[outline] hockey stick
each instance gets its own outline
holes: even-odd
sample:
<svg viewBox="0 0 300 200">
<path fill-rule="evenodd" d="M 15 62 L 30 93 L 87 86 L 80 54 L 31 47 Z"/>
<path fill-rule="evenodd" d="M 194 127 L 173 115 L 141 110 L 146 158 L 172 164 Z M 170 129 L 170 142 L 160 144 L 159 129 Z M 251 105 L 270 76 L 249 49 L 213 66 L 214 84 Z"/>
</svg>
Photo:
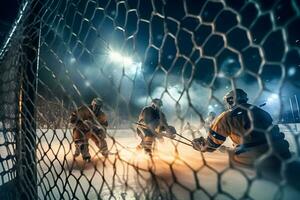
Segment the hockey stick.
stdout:
<svg viewBox="0 0 300 200">
<path fill-rule="evenodd" d="M 188 146 L 193 147 L 191 144 L 187 143 L 177 139 L 173 138 L 174 139 L 170 138 L 172 140 L 179 142 Z"/>
<path fill-rule="evenodd" d="M 192 145 L 188 143 L 182 141 L 174 138 L 172 138 L 166 137 L 168 138 L 175 141 L 179 142 L 188 146 L 191 146 L 192 148 Z M 136 122 L 133 123 L 143 128 L 148 128 L 147 125 Z M 190 142 L 192 142 L 192 141 L 185 137 L 176 133 L 174 134 L 177 135 L 180 137 L 181 137 L 186 140 Z M 155 134 L 160 135 L 158 133 Z"/>
<path fill-rule="evenodd" d="M 174 134 L 176 135 L 188 141 L 189 142 L 193 142 L 191 140 L 177 133 Z"/>
<path fill-rule="evenodd" d="M 224 152 L 231 149 L 232 148 L 227 147 L 223 145 L 219 146 L 221 147 L 215 148 L 209 147 L 212 149 L 219 150 L 220 152 Z M 181 143 L 191 147 L 193 147 L 193 145 L 182 141 L 174 138 L 170 138 L 168 137 L 169 139 L 174 140 Z M 177 133 L 174 134 L 192 143 L 193 142 L 189 139 Z M 133 122 L 136 124 L 144 128 L 148 128 L 147 125 L 136 122 Z"/>
<path fill-rule="evenodd" d="M 133 123 L 135 124 L 142 127 L 143 128 L 148 128 L 147 125 L 141 123 L 135 122 Z M 191 140 L 177 133 L 174 134 L 177 135 L 182 138 L 190 142 L 193 142 Z"/>
</svg>

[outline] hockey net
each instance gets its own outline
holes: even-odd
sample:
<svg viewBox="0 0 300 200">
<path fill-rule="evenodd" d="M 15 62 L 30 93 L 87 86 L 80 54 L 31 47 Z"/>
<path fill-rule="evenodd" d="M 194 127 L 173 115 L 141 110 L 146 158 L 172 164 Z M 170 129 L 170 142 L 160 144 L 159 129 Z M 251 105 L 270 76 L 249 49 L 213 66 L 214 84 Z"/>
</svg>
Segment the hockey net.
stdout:
<svg viewBox="0 0 300 200">
<path fill-rule="evenodd" d="M 16 179 L 18 191 L 13 195 L 30 199 L 232 199 L 284 199 L 299 193 L 287 185 L 284 172 L 278 182 L 262 178 L 255 170 L 237 168 L 231 165 L 227 152 L 201 153 L 180 142 L 166 139 L 161 143 L 157 142 L 152 158 L 135 149 L 140 141 L 135 132 L 135 126 L 140 110 L 154 98 L 161 98 L 164 103 L 164 108 L 169 124 L 176 126 L 177 132 L 190 139 L 207 135 L 201 125 L 208 112 L 214 111 L 219 114 L 223 109 L 222 97 L 229 89 L 240 87 L 248 92 L 252 103 L 258 105 L 266 103 L 266 109 L 271 110 L 275 123 L 291 121 L 280 126 L 286 134 L 293 156 L 284 166 L 299 158 L 299 109 L 296 95 L 293 99 L 282 91 L 299 91 L 300 59 L 299 54 L 299 3 L 295 1 L 252 1 L 210 0 L 206 1 L 180 0 L 102 0 L 63 0 L 23 1 L 18 16 L 6 43 L 1 50 L 0 65 L 0 153 L 0 187 Z M 111 154 L 106 160 L 91 142 L 90 148 L 92 163 L 85 163 L 81 158 L 73 159 L 74 147 L 69 117 L 71 111 L 82 105 L 87 105 L 96 96 L 103 98 L 109 119 L 109 125 L 107 141 Z M 292 118 L 283 118 L 287 104 L 295 109 Z M 230 140 L 224 145 L 231 146 Z"/>
</svg>

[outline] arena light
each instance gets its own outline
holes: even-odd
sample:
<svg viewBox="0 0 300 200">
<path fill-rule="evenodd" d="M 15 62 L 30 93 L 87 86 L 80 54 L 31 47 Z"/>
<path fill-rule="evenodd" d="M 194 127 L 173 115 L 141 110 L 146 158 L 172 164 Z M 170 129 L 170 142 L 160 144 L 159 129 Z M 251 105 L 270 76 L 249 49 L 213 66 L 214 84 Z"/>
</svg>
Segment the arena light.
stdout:
<svg viewBox="0 0 300 200">
<path fill-rule="evenodd" d="M 90 87 L 90 85 L 91 85 L 89 81 L 85 81 L 85 85 L 86 87 Z"/>
<path fill-rule="evenodd" d="M 77 60 L 73 57 L 71 57 L 69 61 L 70 61 L 71 64 L 74 64 L 76 61 Z"/>
<path fill-rule="evenodd" d="M 125 65 L 129 65 L 133 64 L 133 62 L 131 58 L 129 57 L 123 57 L 123 62 Z"/>
<path fill-rule="evenodd" d="M 142 63 L 137 60 L 139 59 L 134 59 L 131 57 L 123 55 L 120 53 L 116 51 L 110 50 L 108 53 L 108 59 L 109 59 L 111 63 L 113 63 L 120 68 L 125 68 L 125 72 L 127 76 L 128 75 L 132 77 L 136 75 L 136 74 L 140 74 L 141 71 Z"/>
<path fill-rule="evenodd" d="M 287 74 L 289 75 L 287 76 L 291 76 L 290 77 L 295 75 L 296 73 L 296 68 L 294 67 L 290 67 L 292 68 L 289 68 Z"/>
<path fill-rule="evenodd" d="M 121 54 L 117 53 L 119 52 L 110 51 L 109 53 L 109 57 L 111 60 L 112 61 L 118 62 L 122 61 L 122 57 Z"/>
<path fill-rule="evenodd" d="M 278 102 L 279 98 L 279 95 L 277 94 L 272 94 L 268 97 L 267 102 L 270 104 L 277 102 Z"/>
<path fill-rule="evenodd" d="M 109 53 L 109 57 L 112 62 L 122 63 L 124 65 L 129 66 L 127 65 L 132 65 L 133 63 L 133 61 L 131 57 L 121 55 L 119 52 L 114 51 L 110 51 Z"/>
<path fill-rule="evenodd" d="M 209 104 L 208 109 L 209 112 L 214 111 L 214 108 L 211 104 L 210 106 Z"/>
</svg>

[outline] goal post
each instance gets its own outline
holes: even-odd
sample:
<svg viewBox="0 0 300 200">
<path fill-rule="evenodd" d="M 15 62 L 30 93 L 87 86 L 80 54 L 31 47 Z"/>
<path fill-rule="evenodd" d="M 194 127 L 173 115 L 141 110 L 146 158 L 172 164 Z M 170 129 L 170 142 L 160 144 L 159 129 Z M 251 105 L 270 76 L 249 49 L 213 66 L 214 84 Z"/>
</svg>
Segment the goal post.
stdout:
<svg viewBox="0 0 300 200">
<path fill-rule="evenodd" d="M 8 70 L 14 69 L 15 76 L 14 84 L 15 88 L 13 102 L 8 102 L 15 106 L 15 115 L 12 124 L 14 124 L 13 134 L 15 139 L 14 144 L 15 150 L 14 148 L 15 159 L 13 169 L 15 169 L 15 178 L 6 184 L 10 188 L 1 189 L 1 193 L 8 199 L 37 199 L 37 186 L 36 131 L 36 101 L 38 77 L 39 56 L 40 34 L 40 25 L 41 21 L 39 17 L 42 7 L 42 0 L 33 0 L 31 1 L 23 1 L 18 18 L 15 23 L 4 47 L 2 50 L 1 59 L 11 60 L 7 65 Z M 8 127 L 2 118 L 3 128 L 5 129 Z M 16 45 L 17 49 L 13 49 L 13 45 Z M 9 112 L 9 110 L 2 110 L 5 112 Z M 18 56 L 9 57 L 15 54 Z M 4 73 L 3 76 L 8 75 Z"/>
<path fill-rule="evenodd" d="M 41 21 L 39 17 L 42 6 L 42 1 L 38 0 L 34 0 L 28 3 L 30 4 L 28 8 L 30 10 L 29 14 L 24 20 L 24 37 L 22 41 L 22 50 L 25 54 L 22 57 L 22 66 L 20 66 L 20 93 L 19 91 L 20 131 L 18 141 L 17 150 L 19 154 L 17 165 L 19 169 L 17 175 L 20 192 L 20 197 L 26 199 L 38 199 L 37 190 L 37 182 L 36 147 L 36 98 L 37 92 L 38 76 L 40 37 L 40 25 Z"/>
</svg>

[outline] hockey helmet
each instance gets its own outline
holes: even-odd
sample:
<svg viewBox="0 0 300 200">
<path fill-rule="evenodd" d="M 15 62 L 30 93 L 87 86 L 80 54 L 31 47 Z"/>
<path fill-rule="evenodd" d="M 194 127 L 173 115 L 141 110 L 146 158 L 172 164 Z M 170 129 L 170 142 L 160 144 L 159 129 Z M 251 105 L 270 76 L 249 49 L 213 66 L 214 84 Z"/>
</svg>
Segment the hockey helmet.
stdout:
<svg viewBox="0 0 300 200">
<path fill-rule="evenodd" d="M 103 102 L 101 98 L 97 97 L 98 98 L 94 98 L 91 103 L 91 104 L 93 111 L 95 111 L 101 109 L 103 105 Z"/>
<path fill-rule="evenodd" d="M 156 98 L 152 100 L 151 103 L 153 105 L 158 108 L 162 107 L 163 105 L 162 101 L 161 100 L 161 99 Z"/>
<path fill-rule="evenodd" d="M 230 109 L 237 105 L 242 103 L 246 103 L 248 100 L 247 93 L 243 90 L 238 88 L 233 90 L 232 90 L 227 93 L 223 98 L 226 105 L 229 109 Z"/>
</svg>

